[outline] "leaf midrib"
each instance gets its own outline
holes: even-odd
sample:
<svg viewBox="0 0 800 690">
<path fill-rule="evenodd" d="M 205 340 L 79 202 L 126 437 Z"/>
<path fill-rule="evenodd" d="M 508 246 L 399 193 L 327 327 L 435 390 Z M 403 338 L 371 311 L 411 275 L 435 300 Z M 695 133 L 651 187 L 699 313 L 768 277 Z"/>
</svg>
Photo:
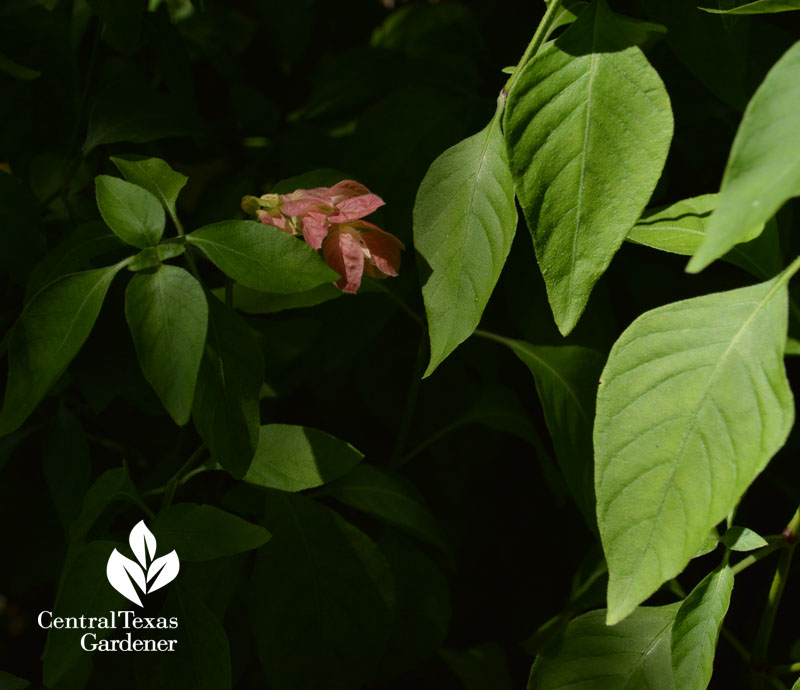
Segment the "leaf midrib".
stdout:
<svg viewBox="0 0 800 690">
<path fill-rule="evenodd" d="M 659 521 L 669 489 L 673 482 L 678 469 L 684 463 L 686 444 L 697 428 L 699 413 L 721 367 L 752 321 L 761 310 L 787 282 L 791 274 L 784 273 L 757 304 L 751 313 L 737 331 L 716 364 L 707 381 L 690 416 L 690 423 L 684 433 L 679 450 L 676 454 L 669 477 L 665 483 L 666 489 L 662 493 L 657 509 L 650 520 L 651 524 L 649 533 L 640 552 L 638 560 L 626 587 L 622 600 L 626 601 L 640 569 L 646 552 L 650 548 L 655 527 Z"/>
</svg>

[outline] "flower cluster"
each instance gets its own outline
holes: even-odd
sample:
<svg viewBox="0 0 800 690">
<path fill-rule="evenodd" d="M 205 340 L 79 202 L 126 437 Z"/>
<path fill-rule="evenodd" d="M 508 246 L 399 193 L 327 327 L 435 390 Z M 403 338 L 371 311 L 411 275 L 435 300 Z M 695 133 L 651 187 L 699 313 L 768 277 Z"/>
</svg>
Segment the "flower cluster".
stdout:
<svg viewBox="0 0 800 690">
<path fill-rule="evenodd" d="M 313 249 L 321 250 L 326 263 L 341 276 L 335 284 L 344 292 L 355 293 L 360 286 L 363 275 L 378 278 L 397 275 L 404 246 L 400 240 L 363 218 L 384 204 L 383 200 L 360 183 L 350 180 L 345 180 L 327 188 L 299 189 L 289 194 L 266 194 L 260 197 L 246 196 L 242 201 L 242 207 L 246 212 L 256 216 L 262 223 L 273 226 L 293 235 L 301 235 Z"/>
</svg>

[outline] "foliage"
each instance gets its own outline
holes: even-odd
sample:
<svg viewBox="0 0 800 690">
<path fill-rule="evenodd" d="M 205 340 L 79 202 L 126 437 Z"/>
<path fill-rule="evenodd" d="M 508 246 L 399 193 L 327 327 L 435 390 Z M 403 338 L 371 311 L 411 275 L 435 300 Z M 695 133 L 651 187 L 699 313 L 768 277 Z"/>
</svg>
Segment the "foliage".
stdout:
<svg viewBox="0 0 800 690">
<path fill-rule="evenodd" d="M 394 688 L 672 690 L 787 688 L 800 670 L 798 635 L 788 611 L 798 588 L 792 558 L 800 536 L 794 397 L 800 316 L 795 281 L 800 262 L 796 200 L 800 186 L 800 2 L 726 0 L 705 8 L 690 0 L 556 0 L 522 5 L 477 0 L 399 3 L 184 0 L 15 0 L 0 7 L 0 346 L 5 390 L 0 409 L 0 515 L 4 524 L 0 595 L 0 689 L 44 688 L 353 690 Z M 84 647 L 84 629 L 41 625 L 48 616 L 98 620 L 133 604 L 146 619 L 179 621 L 152 638 L 178 644 L 175 653 L 105 651 L 125 638 L 115 626 L 93 629 L 97 650 Z M 157 574 L 167 553 L 174 582 Z"/>
</svg>

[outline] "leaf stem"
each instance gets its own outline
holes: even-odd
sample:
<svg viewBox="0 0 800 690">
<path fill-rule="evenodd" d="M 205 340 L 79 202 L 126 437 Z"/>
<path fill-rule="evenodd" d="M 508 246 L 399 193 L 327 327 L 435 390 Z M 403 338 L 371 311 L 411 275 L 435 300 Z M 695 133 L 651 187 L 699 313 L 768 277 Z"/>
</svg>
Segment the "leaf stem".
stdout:
<svg viewBox="0 0 800 690">
<path fill-rule="evenodd" d="M 759 625 L 753 647 L 752 660 L 756 670 L 765 667 L 769 644 L 778 608 L 785 589 L 794 552 L 800 533 L 800 507 L 798 507 L 789 523 L 782 533 L 785 547 L 779 559 Z M 786 272 L 789 276 L 800 267 L 800 257 L 797 258 Z M 763 687 L 763 676 L 758 680 Z"/>
<path fill-rule="evenodd" d="M 779 549 L 784 547 L 785 543 L 781 537 L 776 537 L 773 542 L 768 538 L 769 543 L 765 546 L 758 549 L 739 561 L 731 567 L 732 572 L 734 576 L 743 571 L 755 563 Z"/>
<path fill-rule="evenodd" d="M 544 15 L 515 69 L 503 88 L 502 95 L 507 96 L 510 92 L 524 67 L 537 52 L 543 43 L 551 27 L 557 16 L 562 4 L 562 0 L 550 0 Z"/>
<path fill-rule="evenodd" d="M 205 466 L 196 469 L 191 472 L 186 471 L 193 466 L 206 450 L 205 444 L 201 444 L 183 464 L 164 486 L 155 488 L 143 493 L 142 496 L 155 496 L 163 493 L 164 495 L 162 502 L 161 511 L 170 505 L 176 489 L 194 475 L 198 473 L 198 469 L 204 470 Z"/>
</svg>

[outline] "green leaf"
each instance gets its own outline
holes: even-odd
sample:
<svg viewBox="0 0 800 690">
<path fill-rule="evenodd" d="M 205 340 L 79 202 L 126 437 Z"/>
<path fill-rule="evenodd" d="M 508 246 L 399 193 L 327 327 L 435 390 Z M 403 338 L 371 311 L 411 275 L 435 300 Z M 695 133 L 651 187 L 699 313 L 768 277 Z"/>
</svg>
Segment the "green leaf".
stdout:
<svg viewBox="0 0 800 690">
<path fill-rule="evenodd" d="M 608 593 L 609 625 L 622 619 L 666 581 L 677 575 L 703 543 L 711 529 L 731 511 L 751 483 L 785 441 L 793 422 L 794 406 L 783 363 L 787 324 L 787 282 L 794 268 L 765 283 L 677 302 L 647 312 L 633 322 L 615 343 L 601 378 L 594 431 L 597 518 L 610 576 Z"/>
<path fill-rule="evenodd" d="M 208 308 L 204 292 L 198 281 L 182 268 L 162 264 L 154 273 L 136 273 L 126 290 L 125 311 L 142 371 L 177 424 L 184 425 L 189 419 L 198 371 L 203 353 L 206 333 Z"/>
<path fill-rule="evenodd" d="M 737 526 L 731 526 L 719 540 L 730 549 L 736 551 L 751 551 L 765 546 L 769 543 L 756 532 L 745 527 Z"/>
<path fill-rule="evenodd" d="M 187 177 L 175 171 L 163 160 L 155 158 L 111 157 L 112 162 L 116 165 L 126 180 L 146 189 L 158 198 L 167 210 L 174 221 L 177 217 L 176 210 L 176 201 L 179 194 L 188 181 Z"/>
<path fill-rule="evenodd" d="M 351 471 L 363 458 L 363 454 L 351 445 L 322 431 L 301 426 L 278 424 L 261 426 L 257 450 L 252 462 L 244 477 L 244 481 L 264 487 L 294 492 L 317 487 L 341 477 Z"/>
<path fill-rule="evenodd" d="M 326 265 L 322 257 L 307 244 L 276 228 L 253 221 L 225 221 L 203 227 L 186 236 L 187 241 L 202 250 L 222 271 L 242 285 L 265 292 L 282 293 L 300 292 L 337 279 L 338 275 Z"/>
<path fill-rule="evenodd" d="M 162 236 L 165 224 L 164 210 L 156 197 L 145 189 L 135 184 L 107 175 L 100 175 L 95 178 L 97 203 L 101 215 L 106 223 L 124 242 L 139 248 L 157 245 Z"/>
<path fill-rule="evenodd" d="M 677 202 L 667 207 L 649 210 L 630 231 L 626 239 L 631 242 L 667 252 L 689 256 L 693 255 L 702 244 L 710 218 L 718 202 L 718 194 L 708 194 Z M 759 226 L 746 236 L 723 257 L 726 261 L 742 268 L 763 281 L 781 271 L 782 263 L 777 228 L 773 220 L 766 227 Z"/>
<path fill-rule="evenodd" d="M 2 411 L 0 411 L 0 437 L 15 431 L 33 411 L 51 387 L 58 379 L 81 348 L 95 323 L 111 281 L 126 262 L 120 262 L 114 266 L 68 275 L 58 280 L 42 290 L 28 303 L 11 331 L 9 343 L 9 372 Z"/>
<path fill-rule="evenodd" d="M 441 362 L 474 331 L 498 280 L 516 232 L 517 216 L 513 187 L 501 130 L 502 100 L 495 115 L 483 130 L 447 150 L 433 162 L 419 188 L 416 199 L 413 217 L 415 247 L 431 272 L 422 287 L 429 328 L 431 355 L 425 376 L 430 375 Z"/>
<path fill-rule="evenodd" d="M 787 200 L 800 194 L 800 158 L 796 155 L 800 142 L 800 124 L 795 116 L 797 103 L 800 98 L 800 82 L 796 78 L 800 65 L 800 42 L 796 42 L 772 68 L 750 101 L 736 135 L 724 173 L 718 205 L 709 222 L 705 237 L 700 248 L 690 261 L 687 270 L 698 272 L 754 232 L 774 215 Z"/>
<path fill-rule="evenodd" d="M 682 603 L 676 615 L 672 630 L 672 664 L 676 686 L 682 690 L 706 690 L 711 679 L 715 652 L 724 618 L 729 606 L 734 580 L 731 569 L 726 565 L 718 568 L 703 579 Z"/>
<path fill-rule="evenodd" d="M 167 242 L 154 247 L 147 247 L 143 249 L 137 254 L 133 258 L 128 265 L 128 271 L 135 272 L 156 267 L 162 262 L 181 255 L 185 252 L 185 245 L 174 242 Z"/>
<path fill-rule="evenodd" d="M 613 627 L 605 625 L 606 610 L 597 610 L 581 615 L 570 622 L 563 634 L 545 647 L 534 663 L 528 685 L 528 690 L 562 690 L 568 687 L 583 687 L 595 690 L 675 690 L 684 687 L 676 685 L 671 668 L 670 631 L 678 608 L 677 604 L 660 607 L 639 607 L 625 620 Z"/>
<path fill-rule="evenodd" d="M 720 541 L 720 537 L 715 527 L 713 527 L 697 551 L 693 554 L 692 558 L 697 558 L 712 552 L 716 549 Z"/>
<path fill-rule="evenodd" d="M 800 690 L 800 678 L 798 678 L 792 686 L 791 690 Z"/>
<path fill-rule="evenodd" d="M 106 580 L 106 566 L 109 556 L 116 545 L 109 541 L 95 541 L 73 550 L 69 553 L 53 609 L 53 617 L 108 617 L 110 612 L 124 607 L 124 599 Z M 79 628 L 53 629 L 48 631 L 43 657 L 43 676 L 46 687 L 52 687 L 84 657 L 91 653 L 82 650 L 80 639 L 86 631 Z M 95 642 L 107 638 L 115 631 L 107 628 L 96 628 L 90 632 L 96 635 Z"/>
<path fill-rule="evenodd" d="M 173 652 L 160 654 L 143 654 L 135 661 L 136 675 L 140 682 L 139 687 L 145 687 L 149 690 L 176 690 L 180 688 L 190 688 L 198 690 L 231 690 L 231 672 L 230 645 L 224 628 L 204 600 L 181 580 L 172 585 L 164 608 L 160 613 L 165 618 L 176 617 L 179 623 L 178 628 L 149 633 L 147 637 L 176 640 Z"/>
<path fill-rule="evenodd" d="M 378 669 L 378 678 L 388 680 L 417 668 L 420 663 L 433 656 L 443 643 L 449 631 L 451 616 L 451 597 L 446 577 L 433 561 L 415 546 L 411 541 L 394 531 L 386 531 L 377 544 L 387 560 L 391 570 L 395 593 L 392 609 L 393 621 L 386 653 Z"/>
<path fill-rule="evenodd" d="M 673 128 L 669 98 L 659 77 L 640 50 L 624 34 L 604 0 L 593 2 L 556 42 L 538 54 L 523 69 L 508 98 L 504 124 L 511 171 L 533 241 L 555 319 L 562 334 L 570 333 L 583 311 L 593 287 L 643 211 L 657 183 L 669 149 Z"/>
<path fill-rule="evenodd" d="M 77 418 L 62 404 L 45 440 L 42 450 L 43 470 L 45 479 L 62 526 L 66 528 L 75 520 L 81 511 L 81 505 L 91 479 L 91 462 L 87 440 L 83 429 Z"/>
<path fill-rule="evenodd" d="M 389 630 L 391 589 L 388 565 L 372 540 L 332 511 L 301 495 L 270 492 L 267 499 L 266 522 L 274 537 L 259 550 L 253 574 L 250 595 L 251 622 L 267 685 L 285 690 L 303 690 L 319 687 L 343 689 L 361 687 L 385 648 Z"/>
<path fill-rule="evenodd" d="M 492 335 L 491 337 L 509 347 L 529 369 L 534 378 L 547 426 L 551 436 L 560 468 L 574 499 L 590 526 L 596 525 L 593 471 L 593 453 L 591 431 L 594 414 L 597 385 L 603 365 L 603 358 L 598 352 L 581 346 L 535 346 L 523 341 Z"/>
<path fill-rule="evenodd" d="M 24 690 L 30 686 L 29 682 L 21 678 L 14 676 L 9 673 L 0 670 L 0 690 Z"/>
<path fill-rule="evenodd" d="M 242 478 L 252 462 L 259 440 L 260 411 L 259 406 L 259 393 L 264 377 L 264 363 L 261 349 L 252 330 L 244 320 L 214 297 L 208 296 L 208 339 L 201 363 L 193 405 L 193 419 L 198 432 L 208 447 L 213 458 L 235 477 Z"/>
<path fill-rule="evenodd" d="M 718 14 L 739 15 L 764 14 L 784 12 L 789 11 L 800 10 L 800 0 L 756 0 L 756 1 L 728 9 L 699 8 L 706 12 Z"/>
<path fill-rule="evenodd" d="M 158 540 L 159 550 L 169 551 L 175 548 L 181 561 L 204 561 L 236 554 L 260 547 L 269 540 L 270 534 L 267 530 L 210 505 L 199 505 L 192 503 L 178 503 L 161 512 L 151 526 Z"/>
<path fill-rule="evenodd" d="M 400 476 L 367 464 L 358 467 L 334 484 L 326 488 L 326 493 L 346 504 L 382 520 L 447 552 L 448 548 L 438 523 L 424 499 L 414 486 Z"/>
<path fill-rule="evenodd" d="M 281 294 L 262 292 L 234 283 L 233 288 L 233 303 L 236 310 L 251 314 L 269 314 L 291 309 L 310 307 L 335 299 L 343 295 L 342 291 L 330 283 L 325 283 L 309 290 L 290 294 Z M 215 294 L 221 297 L 225 290 L 215 290 Z"/>
<path fill-rule="evenodd" d="M 76 542 L 84 538 L 97 519 L 110 504 L 121 499 L 138 501 L 138 495 L 135 487 L 131 480 L 126 466 L 110 469 L 101 474 L 87 491 L 84 497 L 81 512 L 71 525 L 69 530 L 71 539 Z"/>
<path fill-rule="evenodd" d="M 795 356 L 800 355 L 800 341 L 794 338 L 788 337 L 787 341 L 785 354 Z"/>
</svg>

